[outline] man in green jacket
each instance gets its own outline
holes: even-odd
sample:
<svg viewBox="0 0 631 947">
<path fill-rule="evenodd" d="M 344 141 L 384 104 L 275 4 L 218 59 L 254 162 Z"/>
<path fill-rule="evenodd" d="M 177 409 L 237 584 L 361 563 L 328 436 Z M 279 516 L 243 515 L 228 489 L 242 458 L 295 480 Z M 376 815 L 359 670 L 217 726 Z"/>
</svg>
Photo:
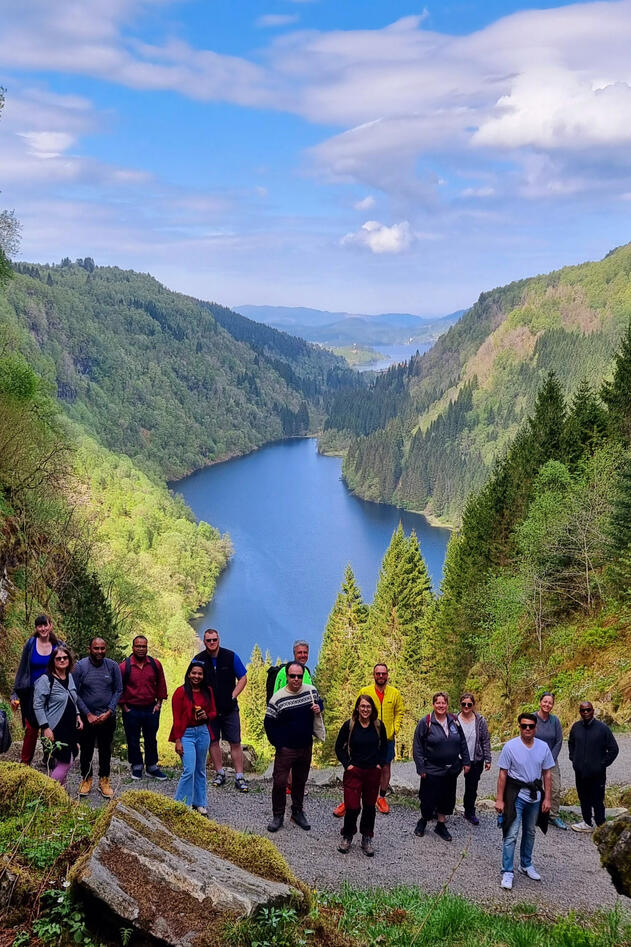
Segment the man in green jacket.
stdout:
<svg viewBox="0 0 631 947">
<path fill-rule="evenodd" d="M 294 642 L 293 649 L 294 661 L 300 663 L 304 668 L 304 673 L 303 684 L 308 685 L 312 683 L 310 672 L 307 666 L 307 662 L 309 657 L 309 643 L 300 639 Z M 287 669 L 290 662 L 281 666 L 276 677 L 274 685 L 273 693 L 275 693 L 283 687 L 287 686 Z"/>
</svg>

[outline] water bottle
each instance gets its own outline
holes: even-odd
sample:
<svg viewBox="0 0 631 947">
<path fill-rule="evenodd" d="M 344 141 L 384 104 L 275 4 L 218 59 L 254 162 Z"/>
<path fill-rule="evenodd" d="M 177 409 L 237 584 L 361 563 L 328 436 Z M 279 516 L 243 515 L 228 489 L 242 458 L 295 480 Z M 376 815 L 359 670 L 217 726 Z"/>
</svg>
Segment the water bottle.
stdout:
<svg viewBox="0 0 631 947">
<path fill-rule="evenodd" d="M 498 828 L 502 828 L 503 824 L 503 813 L 499 813 L 497 817 L 497 824 Z"/>
</svg>

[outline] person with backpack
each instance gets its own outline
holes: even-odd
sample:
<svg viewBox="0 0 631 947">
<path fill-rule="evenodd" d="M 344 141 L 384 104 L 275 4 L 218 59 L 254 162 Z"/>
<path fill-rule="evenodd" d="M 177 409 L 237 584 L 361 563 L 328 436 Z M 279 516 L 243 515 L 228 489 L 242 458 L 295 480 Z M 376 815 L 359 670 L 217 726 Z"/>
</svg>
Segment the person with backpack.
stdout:
<svg viewBox="0 0 631 947">
<path fill-rule="evenodd" d="M 414 735 L 413 746 L 413 756 L 420 779 L 420 795 L 421 817 L 417 823 L 414 834 L 418 837 L 424 837 L 427 822 L 436 817 L 437 821 L 434 832 L 446 841 L 451 841 L 452 837 L 446 826 L 446 817 L 453 813 L 455 807 L 457 778 L 462 769 L 467 775 L 471 764 L 466 738 L 458 718 L 448 712 L 449 698 L 445 692 L 438 692 L 432 697 L 433 711 L 419 721 Z"/>
<path fill-rule="evenodd" d="M 159 727 L 162 702 L 167 699 L 167 688 L 163 668 L 159 661 L 148 654 L 148 639 L 143 635 L 137 635 L 132 642 L 132 654 L 119 664 L 122 679 L 123 691 L 119 704 L 122 710 L 122 717 L 126 738 L 132 779 L 141 780 L 143 775 L 143 756 L 140 743 L 141 735 L 144 741 L 144 765 L 147 776 L 157 780 L 166 780 L 167 776 L 158 766 L 157 734 Z"/>
<path fill-rule="evenodd" d="M 357 819 L 361 808 L 360 832 L 362 837 L 361 846 L 363 853 L 369 857 L 374 855 L 373 841 L 376 809 L 382 770 L 387 761 L 388 751 L 387 730 L 370 695 L 361 695 L 357 698 L 351 718 L 342 725 L 338 734 L 335 747 L 336 754 L 344 769 L 343 781 L 345 810 L 344 821 L 341 832 L 342 839 L 337 849 L 344 854 L 349 852 L 357 827 Z"/>
<path fill-rule="evenodd" d="M 11 697 L 11 705 L 14 712 L 20 708 L 25 731 L 20 760 L 26 765 L 31 765 L 37 744 L 39 729 L 33 707 L 34 686 L 39 678 L 47 672 L 49 660 L 52 653 L 60 643 L 53 630 L 53 622 L 47 614 L 40 614 L 35 619 L 33 633 L 24 646 L 15 679 L 14 688 Z"/>
<path fill-rule="evenodd" d="M 77 736 L 83 725 L 77 702 L 77 692 L 72 674 L 73 658 L 69 649 L 63 645 L 59 646 L 51 652 L 45 673 L 39 677 L 34 687 L 33 702 L 33 710 L 45 744 L 45 758 L 51 778 L 64 785 L 69 770 L 78 753 Z"/>
<path fill-rule="evenodd" d="M 122 693 L 122 680 L 118 662 L 106 656 L 107 645 L 103 637 L 97 636 L 89 642 L 89 655 L 77 662 L 73 675 L 77 692 L 78 706 L 82 716 L 83 726 L 80 737 L 80 764 L 82 781 L 79 790 L 79 796 L 84 799 L 91 792 L 93 781 L 92 765 L 95 746 L 98 746 L 99 762 L 99 792 L 106 799 L 113 799 L 114 793 L 110 780 L 111 755 L 116 723 L 116 709 Z"/>
<path fill-rule="evenodd" d="M 273 665 L 268 669 L 266 683 L 266 697 L 267 703 L 276 692 L 287 685 L 287 670 L 291 662 L 288 662 L 282 665 Z M 303 682 L 306 686 L 312 684 L 312 680 L 310 670 L 307 666 L 307 662 L 309 657 L 309 644 L 305 640 L 299 639 L 293 642 L 293 661 L 302 664 L 304 669 L 304 675 Z"/>
</svg>

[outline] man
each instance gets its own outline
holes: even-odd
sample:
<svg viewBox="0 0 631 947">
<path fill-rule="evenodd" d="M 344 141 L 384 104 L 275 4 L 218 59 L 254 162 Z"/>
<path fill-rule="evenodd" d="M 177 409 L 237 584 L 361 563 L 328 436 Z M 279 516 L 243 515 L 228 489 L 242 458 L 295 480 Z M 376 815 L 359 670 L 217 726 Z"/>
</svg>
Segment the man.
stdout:
<svg viewBox="0 0 631 947">
<path fill-rule="evenodd" d="M 143 757 L 140 741 L 142 735 L 144 743 L 144 764 L 147 776 L 160 781 L 166 780 L 167 776 L 158 766 L 157 734 L 159 729 L 162 702 L 167 699 L 167 689 L 164 672 L 161 663 L 156 659 L 148 655 L 148 642 L 146 636 L 138 635 L 132 640 L 132 654 L 120 664 L 123 686 L 123 693 L 120 703 L 123 714 L 122 718 L 125 731 L 132 779 L 139 780 L 143 777 Z"/>
<path fill-rule="evenodd" d="M 210 744 L 210 753 L 216 772 L 212 785 L 218 788 L 226 783 L 226 774 L 223 766 L 220 739 L 223 738 L 229 742 L 235 774 L 235 788 L 242 792 L 248 792 L 248 786 L 243 775 L 243 753 L 241 743 L 240 717 L 237 698 L 247 684 L 247 674 L 245 666 L 236 653 L 220 646 L 220 639 L 218 631 L 214 629 L 206 629 L 203 638 L 205 650 L 199 653 L 195 659 L 204 663 L 206 670 L 206 679 L 212 688 L 217 709 L 216 729 L 219 737 Z"/>
<path fill-rule="evenodd" d="M 373 674 L 374 683 L 366 686 L 361 689 L 358 696 L 371 696 L 378 710 L 380 719 L 386 728 L 388 743 L 387 761 L 381 771 L 379 795 L 376 806 L 377 810 L 383 814 L 389 813 L 389 806 L 385 797 L 390 782 L 391 772 L 391 765 L 395 755 L 395 739 L 403 720 L 404 708 L 402 698 L 398 689 L 388 683 L 389 677 L 388 667 L 384 662 L 374 665 Z M 345 815 L 345 806 L 343 802 L 334 809 L 334 815 L 339 818 Z"/>
<path fill-rule="evenodd" d="M 598 827 L 605 822 L 605 811 L 604 802 L 606 779 L 606 769 L 617 757 L 619 750 L 618 745 L 609 727 L 601 721 L 594 719 L 594 708 L 590 701 L 582 701 L 579 706 L 580 720 L 574 723 L 571 729 L 568 742 L 569 756 L 574 768 L 576 787 L 584 820 L 570 827 L 576 832 L 590 832 L 594 829 L 592 817 Z"/>
<path fill-rule="evenodd" d="M 323 704 L 314 686 L 303 684 L 304 668 L 300 662 L 291 662 L 287 671 L 287 685 L 273 695 L 268 704 L 264 720 L 265 729 L 269 740 L 276 750 L 273 774 L 272 799 L 273 818 L 267 827 L 269 832 L 276 832 L 283 826 L 288 778 L 291 772 L 292 821 L 304 830 L 311 829 L 303 808 L 305 787 L 311 763 L 314 732 L 319 739 L 324 740 L 324 724 L 321 716 Z"/>
<path fill-rule="evenodd" d="M 546 833 L 551 802 L 551 772 L 554 767 L 554 760 L 547 744 L 534 737 L 538 717 L 533 713 L 521 713 L 518 718 L 520 736 L 509 740 L 502 749 L 498 763 L 500 770 L 498 778 L 495 809 L 502 818 L 503 846 L 501 887 L 509 890 L 513 888 L 514 872 L 514 855 L 520 823 L 522 827 L 519 870 L 533 880 L 542 880 L 532 864 L 536 825 Z"/>
<path fill-rule="evenodd" d="M 83 722 L 83 729 L 79 731 L 81 782 L 78 796 L 85 797 L 91 792 L 93 781 L 92 764 L 95 745 L 99 748 L 99 792 L 107 799 L 111 799 L 114 794 L 110 779 L 111 752 L 116 723 L 116 709 L 123 691 L 121 675 L 117 662 L 106 657 L 107 644 L 103 638 L 96 637 L 90 640 L 88 656 L 78 661 L 73 671 L 73 676 L 77 693 L 77 703 Z"/>
<path fill-rule="evenodd" d="M 299 663 L 303 666 L 305 671 L 303 681 L 306 686 L 312 683 L 311 675 L 307 663 L 309 656 L 309 644 L 303 640 L 296 640 L 293 645 L 293 660 Z M 291 662 L 281 666 L 276 675 L 272 694 L 276 692 L 287 685 L 287 671 Z"/>
</svg>

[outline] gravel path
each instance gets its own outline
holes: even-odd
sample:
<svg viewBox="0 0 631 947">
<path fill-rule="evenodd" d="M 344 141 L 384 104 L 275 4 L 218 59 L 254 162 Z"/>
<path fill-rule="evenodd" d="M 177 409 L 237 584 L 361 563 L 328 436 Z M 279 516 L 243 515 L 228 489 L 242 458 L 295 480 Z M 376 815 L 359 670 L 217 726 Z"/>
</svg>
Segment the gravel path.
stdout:
<svg viewBox="0 0 631 947">
<path fill-rule="evenodd" d="M 458 814 L 448 820 L 453 842 L 447 843 L 434 834 L 431 823 L 423 840 L 412 835 L 419 814 L 417 801 L 411 796 L 388 796 L 392 811 L 387 816 L 377 815 L 375 842 L 376 856 L 370 860 L 362 854 L 357 836 L 350 854 L 345 856 L 337 852 L 341 821 L 332 816 L 332 809 L 342 797 L 338 788 L 320 788 L 312 785 L 304 807 L 313 828 L 306 833 L 289 821 L 289 805 L 284 828 L 274 836 L 265 832 L 271 813 L 269 780 L 252 779 L 248 795 L 236 793 L 230 780 L 220 789 L 208 788 L 209 815 L 213 819 L 272 839 L 299 877 L 318 889 L 335 889 L 346 883 L 360 887 L 391 887 L 401 884 L 414 884 L 429 892 L 436 892 L 451 878 L 449 890 L 487 904 L 511 905 L 525 902 L 535 904 L 549 915 L 574 909 L 590 911 L 613 907 L 617 900 L 631 911 L 631 900 L 618 897 L 606 871 L 600 867 L 598 852 L 590 836 L 550 828 L 546 837 L 538 830 L 533 860 L 544 881 L 535 883 L 517 873 L 512 893 L 500 890 L 501 835 L 493 813 L 480 811 L 481 826 L 474 828 Z M 122 766 L 111 777 L 118 793 L 127 789 L 146 788 L 173 796 L 178 778 L 159 783 L 152 780 L 131 781 L 127 766 Z M 631 735 L 620 736 L 621 755 L 610 769 L 609 783 L 631 783 Z M 495 792 L 496 768 L 482 778 L 480 798 Z M 75 764 L 67 782 L 70 794 L 78 788 L 78 768 Z M 397 777 L 406 782 L 411 764 L 395 764 Z M 571 785 L 566 754 L 562 762 L 565 786 Z M 94 789 L 90 801 L 97 806 L 104 802 Z"/>
</svg>

